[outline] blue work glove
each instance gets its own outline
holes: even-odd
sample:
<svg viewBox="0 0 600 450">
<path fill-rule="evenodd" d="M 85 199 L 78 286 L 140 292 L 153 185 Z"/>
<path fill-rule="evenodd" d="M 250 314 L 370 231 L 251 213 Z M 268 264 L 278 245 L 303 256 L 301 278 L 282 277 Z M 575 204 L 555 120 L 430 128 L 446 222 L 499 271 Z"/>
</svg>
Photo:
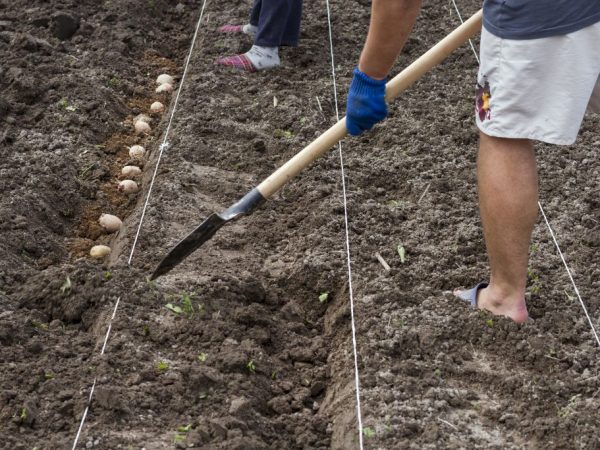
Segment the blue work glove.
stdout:
<svg viewBox="0 0 600 450">
<path fill-rule="evenodd" d="M 356 67 L 354 70 L 347 99 L 346 122 L 346 127 L 349 133 L 354 136 L 358 136 L 363 132 L 370 129 L 378 122 L 387 117 L 387 106 L 385 102 L 385 80 L 375 80 L 363 73 Z"/>
</svg>

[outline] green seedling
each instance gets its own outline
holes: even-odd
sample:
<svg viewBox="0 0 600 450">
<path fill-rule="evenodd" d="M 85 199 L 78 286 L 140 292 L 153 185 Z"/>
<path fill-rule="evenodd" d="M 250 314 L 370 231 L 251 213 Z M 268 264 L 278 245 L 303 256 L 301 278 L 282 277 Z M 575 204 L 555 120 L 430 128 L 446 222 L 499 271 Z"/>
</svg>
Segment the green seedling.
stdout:
<svg viewBox="0 0 600 450">
<path fill-rule="evenodd" d="M 363 427 L 363 434 L 366 438 L 370 438 L 374 437 L 376 433 L 375 432 L 371 427 Z"/>
<path fill-rule="evenodd" d="M 394 209 L 403 208 L 407 207 L 407 202 L 403 200 L 401 200 L 391 199 L 386 202 L 386 204 L 390 209 Z"/>
<path fill-rule="evenodd" d="M 25 420 L 27 419 L 28 415 L 28 411 L 26 407 L 22 407 L 22 408 L 19 415 L 20 419 Z"/>
<path fill-rule="evenodd" d="M 181 294 L 180 301 L 180 305 L 176 305 L 172 303 L 168 303 L 165 307 L 175 313 L 178 314 L 192 315 L 195 311 L 194 305 L 192 299 L 195 294 L 193 292 L 189 294 L 185 292 Z M 204 313 L 204 304 L 197 304 L 197 309 L 200 314 Z"/>
<path fill-rule="evenodd" d="M 207 354 L 202 352 L 202 353 L 199 354 L 198 357 L 197 357 L 200 362 L 205 362 L 207 359 Z"/>
<path fill-rule="evenodd" d="M 43 323 L 35 321 L 32 321 L 31 324 L 33 327 L 39 330 L 47 330 L 48 328 L 48 324 Z"/>
<path fill-rule="evenodd" d="M 167 370 L 168 370 L 169 366 L 167 362 L 161 360 L 156 363 L 156 370 L 159 372 L 163 372 Z"/>
<path fill-rule="evenodd" d="M 89 172 L 95 167 L 95 163 L 92 163 L 81 171 L 77 178 L 80 179 L 84 179 Z"/>
<path fill-rule="evenodd" d="M 150 329 L 149 325 L 145 324 L 142 329 L 143 335 L 145 336 L 149 336 L 150 333 Z"/>
<path fill-rule="evenodd" d="M 439 378 L 441 379 L 442 377 L 442 373 L 441 369 L 437 368 L 434 371 L 434 375 Z"/>
<path fill-rule="evenodd" d="M 179 426 L 177 427 L 177 431 L 174 435 L 174 443 L 182 442 L 184 441 L 186 437 L 186 433 L 188 433 L 192 428 L 192 424 L 189 424 L 185 426 Z"/>
<path fill-rule="evenodd" d="M 570 415 L 574 412 L 576 405 L 581 397 L 581 394 L 577 394 L 569 399 L 567 405 L 562 408 L 558 411 L 558 416 L 562 418 L 564 418 Z"/>
<path fill-rule="evenodd" d="M 51 372 L 45 372 L 44 377 L 47 380 L 51 380 L 55 378 L 55 374 Z"/>
<path fill-rule="evenodd" d="M 70 294 L 72 287 L 72 283 L 68 275 L 65 280 L 60 289 L 63 295 L 67 296 Z"/>
<path fill-rule="evenodd" d="M 531 254 L 534 254 L 538 252 L 540 248 L 538 243 L 533 243 L 531 246 L 530 250 Z"/>
<path fill-rule="evenodd" d="M 397 250 L 402 264 L 404 264 L 406 261 L 406 251 L 404 247 L 400 244 L 397 246 Z"/>
<path fill-rule="evenodd" d="M 403 319 L 398 319 L 394 321 L 394 325 L 399 328 L 402 327 L 406 326 L 406 321 Z"/>
<path fill-rule="evenodd" d="M 177 427 L 177 431 L 181 433 L 185 433 L 189 432 L 192 428 L 192 424 L 189 424 L 185 426 L 181 426 Z"/>
<path fill-rule="evenodd" d="M 493 319 L 489 318 L 491 319 L 486 319 L 486 325 L 491 328 L 493 328 L 494 324 L 494 323 Z"/>
<path fill-rule="evenodd" d="M 120 82 L 118 78 L 113 76 L 107 81 L 107 85 L 111 87 L 117 87 L 120 83 Z"/>
<path fill-rule="evenodd" d="M 171 303 L 169 303 L 165 305 L 166 308 L 177 314 L 181 314 L 184 312 L 182 308 L 179 306 L 174 305 Z"/>
<path fill-rule="evenodd" d="M 318 300 L 319 298 L 319 302 L 323 304 L 323 303 L 327 303 L 328 301 L 329 296 L 329 292 L 324 292 L 320 294 Z"/>
<path fill-rule="evenodd" d="M 69 104 L 68 100 L 65 98 L 64 98 L 59 101 L 58 105 L 66 110 L 70 112 L 73 112 L 77 110 L 78 109 L 74 106 Z"/>
<path fill-rule="evenodd" d="M 112 277 L 112 273 L 110 271 L 107 271 L 103 272 L 104 279 L 107 281 L 111 279 Z"/>
<path fill-rule="evenodd" d="M 534 296 L 535 295 L 539 294 L 541 288 L 540 283 L 539 277 L 535 272 L 533 269 L 528 269 L 527 275 L 529 280 L 530 280 L 532 286 L 531 288 L 531 292 Z"/>
<path fill-rule="evenodd" d="M 181 302 L 183 306 L 183 312 L 187 314 L 191 314 L 194 312 L 194 308 L 192 302 L 191 295 L 187 294 L 188 293 L 183 293 L 182 295 Z"/>
<path fill-rule="evenodd" d="M 275 137 L 279 137 L 289 139 L 293 138 L 294 135 L 292 131 L 286 130 L 278 129 L 274 131 L 274 135 Z"/>
<path fill-rule="evenodd" d="M 250 373 L 255 373 L 256 369 L 256 366 L 253 360 L 251 360 L 247 363 L 246 367 Z"/>
</svg>

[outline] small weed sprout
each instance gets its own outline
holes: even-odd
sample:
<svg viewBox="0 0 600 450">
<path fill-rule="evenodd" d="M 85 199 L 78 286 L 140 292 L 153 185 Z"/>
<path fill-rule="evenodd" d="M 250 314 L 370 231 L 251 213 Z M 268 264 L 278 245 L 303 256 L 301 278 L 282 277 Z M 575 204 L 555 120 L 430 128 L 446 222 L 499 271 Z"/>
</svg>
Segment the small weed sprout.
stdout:
<svg viewBox="0 0 600 450">
<path fill-rule="evenodd" d="M 406 261 L 406 251 L 404 247 L 400 244 L 397 246 L 397 250 L 402 264 L 404 264 Z"/>
<path fill-rule="evenodd" d="M 107 281 L 111 279 L 112 277 L 112 273 L 110 271 L 107 271 L 103 272 L 104 279 Z"/>
<path fill-rule="evenodd" d="M 205 362 L 207 359 L 207 354 L 203 352 L 200 352 L 198 356 L 198 361 L 203 362 Z"/>
<path fill-rule="evenodd" d="M 182 308 L 179 306 L 171 304 L 173 303 L 169 303 L 165 305 L 166 308 L 177 314 L 181 314 L 184 312 Z"/>
<path fill-rule="evenodd" d="M 107 85 L 111 87 L 117 87 L 120 83 L 119 79 L 117 77 L 113 76 L 107 81 Z"/>
<path fill-rule="evenodd" d="M 536 272 L 532 269 L 528 269 L 527 275 L 529 280 L 530 280 L 532 286 L 531 288 L 531 292 L 534 296 L 535 295 L 539 294 L 541 288 L 541 284 L 539 278 L 539 277 Z"/>
<path fill-rule="evenodd" d="M 26 420 L 28 416 L 28 412 L 26 407 L 22 407 L 19 415 L 20 419 L 25 420 Z"/>
<path fill-rule="evenodd" d="M 403 319 L 397 319 L 394 321 L 394 325 L 398 328 L 400 328 L 406 326 L 406 321 Z"/>
<path fill-rule="evenodd" d="M 253 360 L 251 360 L 247 363 L 246 367 L 250 373 L 255 373 L 256 371 L 256 366 Z"/>
<path fill-rule="evenodd" d="M 486 319 L 486 325 L 491 328 L 493 328 L 494 324 L 494 323 L 493 319 L 489 318 L 490 319 Z"/>
<path fill-rule="evenodd" d="M 375 431 L 370 427 L 363 427 L 363 435 L 367 438 L 371 438 L 375 436 Z"/>
<path fill-rule="evenodd" d="M 192 300 L 195 295 L 194 292 L 188 294 L 188 293 L 183 292 L 179 300 L 180 305 L 176 305 L 172 303 L 169 303 L 165 305 L 166 308 L 177 314 L 193 315 L 195 311 L 195 308 Z M 204 304 L 197 303 L 196 308 L 200 314 L 204 314 Z"/>
<path fill-rule="evenodd" d="M 189 424 L 185 426 L 178 426 L 177 429 L 176 433 L 174 435 L 174 443 L 176 443 L 183 442 L 186 438 L 186 433 L 188 433 L 192 428 L 192 424 Z"/>
<path fill-rule="evenodd" d="M 70 112 L 73 112 L 77 110 L 78 109 L 74 106 L 69 104 L 69 102 L 65 97 L 58 102 L 59 107 L 60 107 Z"/>
<path fill-rule="evenodd" d="M 191 314 L 194 312 L 194 308 L 192 302 L 191 296 L 190 295 L 186 293 L 182 293 L 181 300 L 181 302 L 183 306 L 183 312 L 187 314 Z"/>
<path fill-rule="evenodd" d="M 68 275 L 65 280 L 60 289 L 63 295 L 68 296 L 71 292 L 72 287 L 72 283 Z"/>
<path fill-rule="evenodd" d="M 81 180 L 86 179 L 91 170 L 95 168 L 95 163 L 93 163 L 89 165 L 82 170 L 77 177 L 77 178 Z"/>
<path fill-rule="evenodd" d="M 165 372 L 169 367 L 168 363 L 165 361 L 161 360 L 156 363 L 156 370 L 159 372 Z"/>
<path fill-rule="evenodd" d="M 318 298 L 320 303 L 322 303 L 323 304 L 328 302 L 329 294 L 329 292 L 324 292 L 320 294 Z"/>
<path fill-rule="evenodd" d="M 48 330 L 49 327 L 48 324 L 43 323 L 35 321 L 32 321 L 31 324 L 35 329 L 42 330 Z"/>
<path fill-rule="evenodd" d="M 276 129 L 274 132 L 274 136 L 276 137 L 290 139 L 294 137 L 294 136 L 293 132 L 288 130 Z"/>
<path fill-rule="evenodd" d="M 570 415 L 574 412 L 576 405 L 581 397 L 581 394 L 577 394 L 569 399 L 567 405 L 562 408 L 558 411 L 558 415 L 560 418 L 564 418 Z"/>
</svg>

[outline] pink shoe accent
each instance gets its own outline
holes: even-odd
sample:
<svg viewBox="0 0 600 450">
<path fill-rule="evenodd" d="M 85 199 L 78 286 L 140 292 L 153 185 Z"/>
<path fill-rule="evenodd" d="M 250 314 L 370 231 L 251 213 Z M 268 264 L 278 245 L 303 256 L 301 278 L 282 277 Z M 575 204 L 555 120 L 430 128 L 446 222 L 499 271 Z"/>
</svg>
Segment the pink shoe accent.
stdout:
<svg viewBox="0 0 600 450">
<path fill-rule="evenodd" d="M 221 33 L 243 33 L 243 25 L 225 25 L 221 27 L 216 30 Z"/>
<path fill-rule="evenodd" d="M 215 64 L 233 67 L 242 70 L 249 72 L 256 72 L 257 70 L 248 58 L 243 54 L 238 55 L 230 56 L 220 58 L 215 61 Z"/>
</svg>

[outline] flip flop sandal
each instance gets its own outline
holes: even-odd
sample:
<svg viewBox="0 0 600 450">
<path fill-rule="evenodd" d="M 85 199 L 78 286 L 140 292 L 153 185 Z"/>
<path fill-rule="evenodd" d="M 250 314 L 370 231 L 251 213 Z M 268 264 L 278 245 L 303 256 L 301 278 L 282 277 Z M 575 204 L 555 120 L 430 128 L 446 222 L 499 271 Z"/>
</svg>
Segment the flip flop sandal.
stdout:
<svg viewBox="0 0 600 450">
<path fill-rule="evenodd" d="M 469 302 L 472 307 L 477 308 L 477 295 L 479 290 L 487 287 L 489 283 L 485 282 L 480 282 L 475 286 L 471 289 L 463 291 L 456 296 L 463 300 Z"/>
</svg>

